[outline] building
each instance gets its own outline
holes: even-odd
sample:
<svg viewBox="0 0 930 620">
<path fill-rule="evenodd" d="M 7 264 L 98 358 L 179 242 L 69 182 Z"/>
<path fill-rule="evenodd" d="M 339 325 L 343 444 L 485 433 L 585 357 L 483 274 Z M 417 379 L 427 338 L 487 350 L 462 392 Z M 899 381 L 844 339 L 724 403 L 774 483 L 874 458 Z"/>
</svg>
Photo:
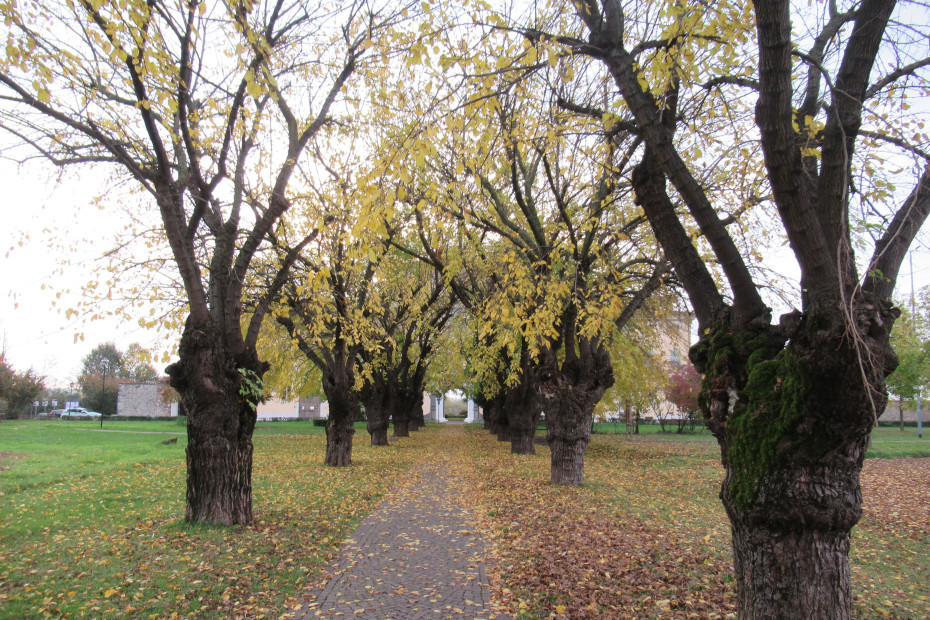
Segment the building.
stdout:
<svg viewBox="0 0 930 620">
<path fill-rule="evenodd" d="M 117 416 L 126 416 L 160 418 L 175 417 L 179 415 L 180 405 L 176 392 L 164 381 L 150 382 L 126 382 L 118 383 L 117 406 Z"/>
</svg>

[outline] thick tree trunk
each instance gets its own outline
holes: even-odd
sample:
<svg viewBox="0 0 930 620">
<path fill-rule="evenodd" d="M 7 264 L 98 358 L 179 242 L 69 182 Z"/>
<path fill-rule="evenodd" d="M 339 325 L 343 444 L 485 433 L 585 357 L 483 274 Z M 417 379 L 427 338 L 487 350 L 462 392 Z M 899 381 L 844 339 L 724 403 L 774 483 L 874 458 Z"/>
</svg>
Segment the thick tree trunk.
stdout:
<svg viewBox="0 0 930 620">
<path fill-rule="evenodd" d="M 327 429 L 327 446 L 325 464 L 334 467 L 343 467 L 351 464 L 352 444 L 352 439 L 355 432 L 353 416 L 347 418 L 335 418 L 331 416 Z"/>
<path fill-rule="evenodd" d="M 590 436 L 594 408 L 606 390 L 612 385 L 614 380 L 609 354 L 595 342 L 585 342 L 585 355 L 565 361 L 559 368 L 555 353 L 550 351 L 546 363 L 540 366 L 538 373 L 546 418 L 547 440 L 551 449 L 551 480 L 553 484 L 582 485 L 584 480 L 584 455 Z"/>
<path fill-rule="evenodd" d="M 511 442 L 511 453 L 516 454 L 535 454 L 535 437 L 542 411 L 540 407 L 538 390 L 535 384 L 536 376 L 532 371 L 531 364 L 528 354 L 524 353 L 521 359 L 522 372 L 520 383 L 507 390 L 504 402 L 504 411 L 507 422 L 508 435 Z"/>
<path fill-rule="evenodd" d="M 352 390 L 354 379 L 349 373 L 345 372 L 341 364 L 337 364 L 331 369 L 324 370 L 323 385 L 329 404 L 329 421 L 327 427 L 327 444 L 324 464 L 335 467 L 343 467 L 351 464 L 352 444 L 353 436 L 355 431 L 354 422 L 358 407 L 357 395 Z"/>
<path fill-rule="evenodd" d="M 750 499 L 730 468 L 720 494 L 731 522 L 740 616 L 750 618 L 786 618 L 841 619 L 853 617 L 849 560 L 849 532 L 860 518 L 862 498 L 858 480 L 868 440 L 864 438 L 858 446 L 848 446 L 811 464 L 785 467 L 757 482 L 758 488 Z"/>
<path fill-rule="evenodd" d="M 860 520 L 862 499 L 859 478 L 872 425 L 885 406 L 884 376 L 894 368 L 895 360 L 886 339 L 895 315 L 888 305 L 875 301 L 859 318 L 859 343 L 852 342 L 843 317 L 813 319 L 797 314 L 783 316 L 782 326 L 731 329 L 722 321 L 692 351 L 692 357 L 705 375 L 700 402 L 709 427 L 720 443 L 725 473 L 720 495 L 731 522 L 740 618 L 851 618 L 853 610 L 848 556 L 850 529 Z M 869 360 L 860 359 L 860 350 L 869 350 Z"/>
<path fill-rule="evenodd" d="M 369 432 L 372 446 L 385 446 L 389 445 L 387 432 L 389 427 L 389 414 L 386 407 L 382 404 L 370 403 L 366 403 L 367 423 L 367 431 Z"/>
<path fill-rule="evenodd" d="M 851 619 L 853 616 L 849 561 L 849 532 L 826 531 L 810 529 L 780 528 L 772 530 L 760 525 L 735 521 L 732 528 L 735 570 L 740 584 L 738 606 L 742 618 L 804 618 L 838 620 Z"/>
<path fill-rule="evenodd" d="M 409 437 L 409 419 L 405 416 L 395 416 L 394 421 L 394 437 Z"/>
<path fill-rule="evenodd" d="M 188 416 L 187 487 L 185 517 L 188 522 L 227 525 L 249 525 L 253 524 L 251 479 L 253 450 L 252 439 L 256 417 L 257 397 L 249 398 L 240 393 L 243 377 L 239 369 L 251 376 L 252 384 L 260 380 L 268 366 L 259 362 L 253 353 L 250 359 L 233 360 L 224 347 L 220 332 L 212 322 L 195 322 L 189 317 L 180 343 L 180 360 L 167 368 L 171 384 L 179 393 Z"/>
<path fill-rule="evenodd" d="M 555 484 L 580 485 L 584 483 L 584 462 L 586 447 L 590 437 L 571 440 L 563 436 L 553 436 L 549 443 L 551 451 L 551 482 Z"/>
<path fill-rule="evenodd" d="M 390 415 L 389 388 L 377 382 L 373 382 L 364 389 L 362 398 L 367 418 L 367 431 L 369 432 L 372 446 L 388 446 L 387 432 L 390 421 Z"/>
<path fill-rule="evenodd" d="M 535 433 L 531 434 L 523 433 L 513 433 L 511 437 L 511 454 L 535 455 Z"/>
</svg>

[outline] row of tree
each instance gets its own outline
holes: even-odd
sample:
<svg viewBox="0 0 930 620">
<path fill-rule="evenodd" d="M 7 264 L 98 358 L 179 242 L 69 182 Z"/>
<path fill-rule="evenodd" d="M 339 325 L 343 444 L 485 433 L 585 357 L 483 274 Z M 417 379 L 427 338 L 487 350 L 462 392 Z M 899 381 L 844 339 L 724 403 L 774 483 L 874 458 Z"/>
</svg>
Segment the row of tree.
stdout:
<svg viewBox="0 0 930 620">
<path fill-rule="evenodd" d="M 553 481 L 579 484 L 594 406 L 616 379 L 615 370 L 658 316 L 672 305 L 665 286 L 680 285 L 698 319 L 701 340 L 690 356 L 704 376 L 699 406 L 719 444 L 726 472 L 721 495 L 732 525 L 740 614 L 746 617 L 850 617 L 849 532 L 861 513 L 859 478 L 870 429 L 887 401 L 885 378 L 898 364 L 888 336 L 899 313 L 890 300 L 901 262 L 930 210 L 930 171 L 923 112 L 903 114 L 913 93 L 927 90 L 924 23 L 891 0 L 866 0 L 811 6 L 780 0 L 705 3 L 602 0 L 534 4 L 521 15 L 471 3 L 368 1 L 307 6 L 274 0 L 250 2 L 82 0 L 1 7 L 8 52 L 0 71 L 3 125 L 26 148 L 59 164 L 111 164 L 148 195 L 164 231 L 190 313 L 170 376 L 189 413 L 187 519 L 250 524 L 252 433 L 270 357 L 301 353 L 318 371 L 331 406 L 326 462 L 339 466 L 351 460 L 351 411 L 360 396 L 374 411 L 417 382 L 435 335 L 456 324 L 470 373 L 496 431 L 524 452 L 541 411 L 547 415 Z M 802 273 L 790 301 L 798 307 L 774 322 L 766 304 L 763 247 L 788 242 Z M 384 412 L 374 415 L 371 436 L 381 442 Z M 390 409 L 400 427 L 409 404 Z"/>
</svg>

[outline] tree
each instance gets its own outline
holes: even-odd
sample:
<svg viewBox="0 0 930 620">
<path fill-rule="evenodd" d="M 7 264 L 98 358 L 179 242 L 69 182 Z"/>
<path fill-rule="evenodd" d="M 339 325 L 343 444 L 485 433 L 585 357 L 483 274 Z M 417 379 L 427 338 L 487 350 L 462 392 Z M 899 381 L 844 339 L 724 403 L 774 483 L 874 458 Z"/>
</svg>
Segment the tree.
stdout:
<svg viewBox="0 0 930 620">
<path fill-rule="evenodd" d="M 891 342 L 899 359 L 899 365 L 886 379 L 887 388 L 898 398 L 899 418 L 903 431 L 903 401 L 913 401 L 918 395 L 925 396 L 926 387 L 930 384 L 930 324 L 928 324 L 928 309 L 930 309 L 930 287 L 923 289 L 921 304 L 915 305 L 916 315 L 908 310 L 907 304 L 901 303 L 902 314 L 895 324 L 891 334 Z"/>
<path fill-rule="evenodd" d="M 125 355 L 111 341 L 97 346 L 83 359 L 82 370 L 78 378 L 85 405 L 107 415 L 117 414 L 118 389 L 118 380 L 143 381 L 155 381 L 158 377 L 157 371 L 146 361 L 151 355 L 137 343 L 130 344 Z"/>
<path fill-rule="evenodd" d="M 700 399 L 702 413 L 720 445 L 725 474 L 720 494 L 732 527 L 739 614 L 743 617 L 850 618 L 852 598 L 848 557 L 849 533 L 862 514 L 859 477 L 871 428 L 886 404 L 885 378 L 898 364 L 888 338 L 898 313 L 890 295 L 905 253 L 930 211 L 930 157 L 920 148 L 925 113 L 896 114 L 913 88 L 926 89 L 925 19 L 918 24 L 895 11 L 895 0 L 793 6 L 786 0 L 758 0 L 747 7 L 739 3 L 626 5 L 619 0 L 578 0 L 572 4 L 588 37 L 577 31 L 544 34 L 537 29 L 522 29 L 531 42 L 554 41 L 576 54 L 598 59 L 609 73 L 644 145 L 631 179 L 637 199 L 690 298 L 702 335 L 690 358 L 704 375 Z M 723 117 L 740 136 L 752 138 L 761 149 L 765 183 L 762 201 L 772 205 L 800 268 L 799 307 L 774 323 L 728 226 L 733 221 L 724 211 L 734 193 L 712 184 L 727 177 L 697 175 L 707 161 L 690 148 L 697 132 L 724 126 Z M 905 199 L 892 192 L 874 164 L 891 146 L 897 149 L 912 188 Z M 724 290 L 707 270 L 708 256 L 719 264 L 728 287 Z M 733 158 L 754 166 L 735 138 L 727 144 Z M 702 254 L 682 224 L 683 219 L 700 229 Z M 740 120 L 747 98 L 755 101 L 754 122 Z M 872 249 L 864 272 L 859 272 L 856 250 Z M 687 216 L 675 208 L 677 199 L 687 208 Z M 809 29 L 792 30 L 792 19 Z"/>
<path fill-rule="evenodd" d="M 84 404 L 105 415 L 114 415 L 117 410 L 117 401 L 118 391 L 116 378 L 125 372 L 122 353 L 110 342 L 98 345 L 83 359 L 82 370 L 78 378 Z"/>
<path fill-rule="evenodd" d="M 602 117 L 577 116 L 560 97 L 537 100 L 550 76 L 525 77 L 505 88 L 479 90 L 468 97 L 486 100 L 487 105 L 475 105 L 463 131 L 450 128 L 444 149 L 428 160 L 433 173 L 420 175 L 409 193 L 418 207 L 437 210 L 457 224 L 473 230 L 469 238 L 488 245 L 486 260 L 474 264 L 493 264 L 494 286 L 475 309 L 483 334 L 503 350 L 498 361 L 509 370 L 505 400 L 491 412 L 505 411 L 509 436 L 515 453 L 532 453 L 537 420 L 545 412 L 553 483 L 581 484 L 594 407 L 614 381 L 609 351 L 611 341 L 653 292 L 663 284 L 667 267 L 645 230 L 645 222 L 618 182 L 630 159 L 625 155 L 634 139 L 626 134 L 604 138 Z M 434 234 L 423 232 L 427 255 L 439 269 L 447 270 L 428 241 Z M 437 182 L 453 191 L 430 191 L 429 184 Z M 465 142 L 477 135 L 479 147 L 471 150 Z"/>
<path fill-rule="evenodd" d="M 399 11 L 386 16 L 366 1 L 309 8 L 276 0 L 222 3 L 192 0 L 173 4 L 155 1 L 82 1 L 2 5 L 8 51 L 0 69 L 3 127 L 39 155 L 58 165 L 111 165 L 146 193 L 160 218 L 181 281 L 189 312 L 179 349 L 179 360 L 166 369 L 188 412 L 187 485 L 187 521 L 247 525 L 253 522 L 251 496 L 252 435 L 256 418 L 254 392 L 268 366 L 256 354 L 256 342 L 274 290 L 252 312 L 246 325 L 242 323 L 244 291 L 253 260 L 291 202 L 290 181 L 310 141 L 328 121 L 352 75 L 360 72 L 375 38 L 401 18 Z M 278 266 L 285 273 L 296 252 Z"/>
<path fill-rule="evenodd" d="M 21 373 L 14 370 L 6 360 L 4 353 L 0 352 L 0 407 L 9 419 L 13 419 L 25 416 L 31 413 L 34 401 L 45 391 L 44 378 L 38 375 L 31 369 Z"/>
<path fill-rule="evenodd" d="M 122 362 L 122 369 L 118 376 L 136 382 L 152 382 L 158 380 L 158 371 L 150 364 L 151 354 L 137 343 L 132 343 L 128 347 L 125 353 L 121 356 Z"/>
<path fill-rule="evenodd" d="M 393 421 L 395 436 L 404 437 L 423 425 L 422 396 L 434 348 L 453 312 L 454 302 L 448 287 L 440 275 L 428 266 L 396 250 L 380 272 L 376 282 L 379 309 L 372 317 L 381 338 L 366 341 L 360 353 L 361 369 L 365 381 L 360 394 L 365 408 L 372 445 L 388 445 L 387 432 L 389 421 Z"/>
<path fill-rule="evenodd" d="M 358 391 L 362 384 L 357 374 L 360 353 L 368 342 L 380 342 L 379 333 L 371 318 L 377 314 L 379 301 L 374 292 L 379 267 L 388 246 L 377 216 L 378 206 L 373 188 L 364 182 L 366 175 L 359 159 L 346 155 L 338 165 L 321 161 L 321 179 L 305 179 L 312 192 L 301 200 L 293 223 L 297 238 L 312 239 L 306 246 L 307 251 L 297 258 L 291 276 L 283 286 L 274 314 L 277 324 L 285 330 L 293 347 L 305 356 L 321 373 L 322 388 L 329 405 L 325 464 L 336 467 L 350 466 L 355 419 L 359 408 Z M 284 248 L 291 247 L 284 235 L 274 238 Z M 358 124 L 351 129 L 358 138 Z M 302 230 L 313 228 L 305 237 Z"/>
<path fill-rule="evenodd" d="M 698 399 L 701 387 L 701 377 L 690 363 L 686 362 L 678 365 L 677 369 L 673 369 L 668 378 L 668 383 L 665 393 L 666 399 L 676 406 L 680 415 L 678 433 L 682 432 L 685 424 L 693 419 L 694 414 L 698 411 L 699 404 Z"/>
</svg>

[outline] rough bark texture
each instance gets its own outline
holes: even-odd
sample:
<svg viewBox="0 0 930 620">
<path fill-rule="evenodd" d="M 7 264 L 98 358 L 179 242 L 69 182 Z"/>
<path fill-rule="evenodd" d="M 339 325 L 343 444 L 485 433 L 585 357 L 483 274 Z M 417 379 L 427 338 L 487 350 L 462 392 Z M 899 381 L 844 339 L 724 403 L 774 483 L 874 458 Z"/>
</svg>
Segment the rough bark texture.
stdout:
<svg viewBox="0 0 930 620">
<path fill-rule="evenodd" d="M 361 398 L 364 406 L 367 419 L 367 430 L 370 436 L 372 446 L 388 446 L 387 432 L 390 424 L 390 411 L 386 397 L 387 387 L 377 381 L 373 381 L 363 390 Z"/>
<path fill-rule="evenodd" d="M 534 382 L 537 377 L 533 372 L 532 365 L 528 352 L 524 350 L 521 356 L 521 375 L 520 382 L 507 390 L 503 406 L 507 422 L 508 436 L 511 442 L 511 453 L 516 454 L 535 454 L 535 437 L 542 411 L 540 404 L 538 389 Z"/>
<path fill-rule="evenodd" d="M 851 339 L 843 321 L 809 317 L 796 313 L 783 317 L 782 325 L 728 330 L 725 319 L 691 351 L 694 361 L 706 373 L 701 405 L 710 428 L 720 443 L 725 473 L 720 496 L 731 522 L 740 614 L 744 617 L 852 618 L 852 600 L 848 557 L 850 529 L 860 520 L 862 499 L 859 478 L 872 424 L 886 403 L 883 379 L 897 361 L 888 344 L 888 331 L 898 313 L 886 303 L 873 300 L 859 304 L 856 316 L 857 343 Z M 859 350 L 872 353 L 864 359 Z"/>
<path fill-rule="evenodd" d="M 188 415 L 187 488 L 185 517 L 187 521 L 229 525 L 251 525 L 253 521 L 251 495 L 252 439 L 256 418 L 256 404 L 240 394 L 241 376 L 238 368 L 244 368 L 260 378 L 268 367 L 257 361 L 256 357 L 236 363 L 224 348 L 219 331 L 210 321 L 196 322 L 189 318 L 180 345 L 180 360 L 167 368 L 172 385 L 179 393 Z"/>
<path fill-rule="evenodd" d="M 409 420 L 405 412 L 395 412 L 393 417 L 394 437 L 409 437 Z"/>
<path fill-rule="evenodd" d="M 355 430 L 354 421 L 358 405 L 357 395 L 351 390 L 354 381 L 350 373 L 345 372 L 343 365 L 337 365 L 324 371 L 323 384 L 325 394 L 329 403 L 329 422 L 327 426 L 327 445 L 324 463 L 329 466 L 338 467 L 351 465 L 352 441 Z"/>
<path fill-rule="evenodd" d="M 325 464 L 334 467 L 343 467 L 351 464 L 352 440 L 355 431 L 352 415 L 348 419 L 332 417 L 332 408 L 331 417 L 327 429 L 327 446 Z"/>
<path fill-rule="evenodd" d="M 596 343 L 584 341 L 580 356 L 570 356 L 559 366 L 554 352 L 549 353 L 547 361 L 539 368 L 540 390 L 543 398 L 542 405 L 546 414 L 547 440 L 551 449 L 551 481 L 555 484 L 581 485 L 584 481 L 584 454 L 590 438 L 593 411 L 604 392 L 615 382 L 608 352 Z"/>
</svg>

